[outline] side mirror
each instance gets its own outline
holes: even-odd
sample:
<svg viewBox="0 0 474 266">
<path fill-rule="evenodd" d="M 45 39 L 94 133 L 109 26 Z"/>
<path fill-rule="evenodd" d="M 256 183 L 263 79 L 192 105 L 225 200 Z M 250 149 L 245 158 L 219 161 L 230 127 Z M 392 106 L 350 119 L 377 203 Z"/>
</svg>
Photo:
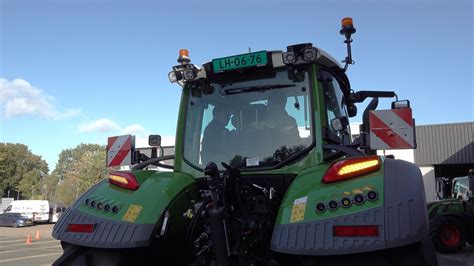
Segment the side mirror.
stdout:
<svg viewBox="0 0 474 266">
<path fill-rule="evenodd" d="M 156 147 L 162 146 L 161 145 L 161 136 L 159 135 L 149 135 L 148 142 L 149 146 Z"/>
<path fill-rule="evenodd" d="M 408 108 L 410 107 L 410 103 L 409 100 L 399 100 L 401 101 L 396 101 L 392 102 L 391 107 L 391 109 Z"/>
</svg>

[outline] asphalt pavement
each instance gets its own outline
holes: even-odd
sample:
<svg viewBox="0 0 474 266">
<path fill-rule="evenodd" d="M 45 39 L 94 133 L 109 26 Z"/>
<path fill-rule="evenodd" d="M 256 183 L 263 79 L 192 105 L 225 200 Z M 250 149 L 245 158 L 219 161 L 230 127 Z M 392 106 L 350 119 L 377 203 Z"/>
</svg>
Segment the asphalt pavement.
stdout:
<svg viewBox="0 0 474 266">
<path fill-rule="evenodd" d="M 52 238 L 51 233 L 53 224 L 47 224 L 45 225 L 39 225 L 23 228 L 0 227 L 0 266 L 28 266 L 37 265 L 41 266 L 50 265 L 62 254 L 62 249 L 58 240 Z M 438 254 L 439 266 L 474 266 L 474 246 L 467 246 L 461 253 L 455 254 Z M 26 244 L 28 235 L 31 237 L 31 244 Z M 39 239 L 35 239 L 38 233 Z"/>
<path fill-rule="evenodd" d="M 54 260 L 62 254 L 62 249 L 58 240 L 53 239 L 51 236 L 51 229 L 52 225 L 38 225 L 26 228 L 0 228 L 0 266 L 16 266 L 23 265 L 27 266 L 38 265 L 51 265 Z M 28 234 L 30 235 L 31 243 L 27 243 Z M 39 239 L 36 239 L 37 232 Z"/>
</svg>

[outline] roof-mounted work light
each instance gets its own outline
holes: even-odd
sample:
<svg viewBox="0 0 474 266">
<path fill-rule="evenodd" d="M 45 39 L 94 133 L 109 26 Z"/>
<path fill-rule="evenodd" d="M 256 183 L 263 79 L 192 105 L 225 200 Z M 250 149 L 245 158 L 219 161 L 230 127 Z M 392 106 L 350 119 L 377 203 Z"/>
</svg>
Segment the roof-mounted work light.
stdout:
<svg viewBox="0 0 474 266">
<path fill-rule="evenodd" d="M 303 60 L 308 61 L 315 61 L 317 57 L 317 49 L 313 47 L 310 47 L 303 49 Z"/>
<path fill-rule="evenodd" d="M 289 65 L 287 64 L 292 64 L 296 62 L 296 56 L 294 52 L 283 52 L 282 55 L 283 63 Z"/>
<path fill-rule="evenodd" d="M 349 64 L 353 64 L 356 63 L 352 60 L 351 47 L 351 42 L 353 41 L 350 36 L 356 32 L 356 30 L 354 27 L 352 18 L 348 17 L 346 17 L 342 19 L 341 23 L 341 27 L 340 34 L 345 36 L 346 40 L 343 42 L 347 44 L 347 55 L 345 59 L 341 62 L 345 63 L 344 70 L 345 72 L 347 69 Z"/>
</svg>

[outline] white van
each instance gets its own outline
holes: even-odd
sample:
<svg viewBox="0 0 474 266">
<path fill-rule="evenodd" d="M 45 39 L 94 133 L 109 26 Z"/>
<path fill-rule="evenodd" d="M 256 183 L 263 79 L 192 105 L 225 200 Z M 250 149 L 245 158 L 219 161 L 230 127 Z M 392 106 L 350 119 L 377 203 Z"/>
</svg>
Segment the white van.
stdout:
<svg viewBox="0 0 474 266">
<path fill-rule="evenodd" d="M 46 200 L 16 200 L 12 202 L 5 208 L 4 213 L 9 213 L 7 212 L 16 213 L 21 213 L 31 219 L 35 222 L 50 222 L 50 217 L 49 213 L 50 211 L 49 202 Z"/>
</svg>

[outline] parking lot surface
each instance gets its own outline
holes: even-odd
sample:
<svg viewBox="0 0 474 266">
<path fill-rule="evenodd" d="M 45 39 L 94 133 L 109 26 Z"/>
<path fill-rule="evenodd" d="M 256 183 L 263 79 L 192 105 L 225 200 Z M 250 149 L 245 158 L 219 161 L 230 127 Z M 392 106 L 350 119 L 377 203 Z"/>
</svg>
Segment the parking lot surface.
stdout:
<svg viewBox="0 0 474 266">
<path fill-rule="evenodd" d="M 62 249 L 58 240 L 52 238 L 51 233 L 54 225 L 49 224 L 20 228 L 0 227 L 0 266 L 16 266 L 23 265 L 28 266 L 37 265 L 41 266 L 50 265 L 62 254 Z M 468 246 L 460 254 L 438 254 L 439 266 L 474 266 L 474 246 Z M 31 244 L 25 243 L 29 234 L 31 238 Z M 37 232 L 40 239 L 36 239 Z"/>
<path fill-rule="evenodd" d="M 53 225 L 36 225 L 30 227 L 20 228 L 0 227 L 0 266 L 25 265 L 51 265 L 54 260 L 62 254 L 62 249 L 58 240 L 52 239 L 51 232 Z M 28 235 L 31 237 L 31 244 L 26 244 Z M 38 232 L 39 239 L 36 238 Z"/>
</svg>

